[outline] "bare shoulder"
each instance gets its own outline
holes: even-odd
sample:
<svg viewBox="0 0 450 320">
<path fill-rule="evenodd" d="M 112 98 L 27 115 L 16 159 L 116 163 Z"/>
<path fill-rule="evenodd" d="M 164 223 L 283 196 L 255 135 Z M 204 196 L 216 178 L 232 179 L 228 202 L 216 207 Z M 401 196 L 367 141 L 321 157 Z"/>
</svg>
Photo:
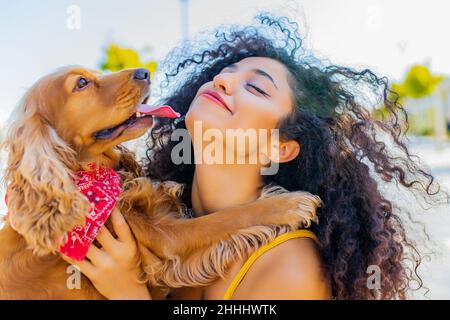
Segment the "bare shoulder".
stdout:
<svg viewBox="0 0 450 320">
<path fill-rule="evenodd" d="M 236 292 L 235 298 L 246 299 L 329 299 L 331 296 L 331 290 L 328 282 L 325 278 L 323 268 L 323 264 L 319 253 L 315 243 L 312 239 L 306 238 L 295 238 L 286 241 L 278 245 L 267 251 L 254 262 Z"/>
</svg>

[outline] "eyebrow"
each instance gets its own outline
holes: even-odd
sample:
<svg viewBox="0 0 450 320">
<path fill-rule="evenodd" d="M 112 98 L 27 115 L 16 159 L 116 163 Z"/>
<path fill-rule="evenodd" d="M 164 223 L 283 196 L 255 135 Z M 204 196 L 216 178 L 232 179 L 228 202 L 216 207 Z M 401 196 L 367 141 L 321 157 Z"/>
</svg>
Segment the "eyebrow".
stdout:
<svg viewBox="0 0 450 320">
<path fill-rule="evenodd" d="M 278 88 L 273 78 L 266 72 L 260 69 L 256 69 L 258 68 L 250 70 L 256 74 L 263 76 L 270 80 L 272 82 L 276 89 L 278 89 Z M 237 69 L 237 65 L 234 63 L 230 65 L 224 68 L 224 69 L 229 68 L 233 69 Z"/>
<path fill-rule="evenodd" d="M 92 70 L 84 69 L 72 69 L 74 70 L 70 70 L 66 77 L 66 79 L 72 76 L 75 76 L 87 78 L 92 81 L 95 86 L 97 86 L 99 85 L 97 76 L 95 72 L 92 72 Z M 97 74 L 101 74 L 101 72 L 100 72 Z"/>
<path fill-rule="evenodd" d="M 252 71 L 257 74 L 265 77 L 269 79 L 273 84 L 278 91 L 278 88 L 275 82 L 271 76 L 267 73 L 264 71 L 260 69 L 253 69 Z"/>
<path fill-rule="evenodd" d="M 95 74 L 94 74 L 88 70 L 84 69 L 73 69 L 72 71 L 71 69 L 67 75 L 67 77 L 72 76 L 81 76 L 86 78 L 90 78 L 90 79 L 94 77 L 95 79 Z"/>
</svg>

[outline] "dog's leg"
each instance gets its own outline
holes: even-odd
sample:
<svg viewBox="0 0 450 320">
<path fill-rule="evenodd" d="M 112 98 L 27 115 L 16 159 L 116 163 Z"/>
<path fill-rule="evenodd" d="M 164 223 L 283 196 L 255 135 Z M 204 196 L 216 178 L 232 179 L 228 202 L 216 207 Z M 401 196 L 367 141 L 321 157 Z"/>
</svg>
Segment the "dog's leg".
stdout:
<svg viewBox="0 0 450 320">
<path fill-rule="evenodd" d="M 304 192 L 291 192 L 256 201 L 250 204 L 236 207 L 203 216 L 198 218 L 186 220 L 176 220 L 174 224 L 170 226 L 171 236 L 168 243 L 164 243 L 164 251 L 176 255 L 182 255 L 186 252 L 214 244 L 221 240 L 229 240 L 231 234 L 235 234 L 241 229 L 257 225 L 288 225 L 292 227 L 309 226 L 312 221 L 316 221 L 316 210 L 320 203 L 319 198 L 308 193 Z"/>
<path fill-rule="evenodd" d="M 207 247 L 220 241 L 230 239 L 230 234 L 235 234 L 241 229 L 257 225 L 288 225 L 292 227 L 309 226 L 312 221 L 316 221 L 316 210 L 320 205 L 320 199 L 306 192 L 291 192 L 277 195 L 267 198 L 258 200 L 250 204 L 235 207 L 192 219 L 180 219 L 173 217 L 167 217 L 157 223 L 136 213 L 129 213 L 127 219 L 137 239 L 157 255 L 162 258 L 177 256 L 183 256 L 194 250 Z"/>
</svg>

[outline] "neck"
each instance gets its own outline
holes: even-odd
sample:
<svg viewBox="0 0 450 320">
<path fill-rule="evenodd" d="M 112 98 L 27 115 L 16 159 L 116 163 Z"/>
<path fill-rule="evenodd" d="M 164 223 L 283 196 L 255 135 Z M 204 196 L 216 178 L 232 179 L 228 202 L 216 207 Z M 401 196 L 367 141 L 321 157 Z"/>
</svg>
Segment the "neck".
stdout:
<svg viewBox="0 0 450 320">
<path fill-rule="evenodd" d="M 90 163 L 94 163 L 99 167 L 110 168 L 115 169 L 119 164 L 120 156 L 119 152 L 111 148 L 111 149 L 106 150 L 101 153 L 95 152 L 91 152 L 87 150 L 80 152 L 78 159 L 81 167 L 83 167 Z"/>
<path fill-rule="evenodd" d="M 234 206 L 241 205 L 255 201 L 260 195 L 260 190 L 263 185 L 258 166 L 254 165 L 219 165 L 197 164 L 195 168 L 195 172 L 192 187 L 192 205 L 196 216 L 204 215 Z"/>
</svg>

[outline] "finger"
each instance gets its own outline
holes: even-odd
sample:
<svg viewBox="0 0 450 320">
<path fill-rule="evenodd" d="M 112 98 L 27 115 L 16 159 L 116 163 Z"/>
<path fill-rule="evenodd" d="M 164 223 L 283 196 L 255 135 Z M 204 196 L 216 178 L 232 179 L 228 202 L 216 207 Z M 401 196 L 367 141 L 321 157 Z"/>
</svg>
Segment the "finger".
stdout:
<svg viewBox="0 0 450 320">
<path fill-rule="evenodd" d="M 75 266 L 78 269 L 86 276 L 90 279 L 93 280 L 95 273 L 95 267 L 88 261 L 86 259 L 79 261 L 72 259 L 62 254 L 60 254 L 61 258 L 71 265 Z"/>
<path fill-rule="evenodd" d="M 110 253 L 115 250 L 113 250 L 114 246 L 117 241 L 105 226 L 103 226 L 99 231 L 96 237 L 96 239 L 105 250 L 106 251 Z"/>
<path fill-rule="evenodd" d="M 115 208 L 111 214 L 111 218 L 115 233 L 116 233 L 120 241 L 125 242 L 127 242 L 134 241 L 130 228 L 128 224 L 123 216 L 120 211 L 116 208 Z"/>
<path fill-rule="evenodd" d="M 98 248 L 93 244 L 91 244 L 87 252 L 86 257 L 91 261 L 94 266 L 104 265 L 108 257 L 108 255 L 100 249 Z"/>
</svg>

